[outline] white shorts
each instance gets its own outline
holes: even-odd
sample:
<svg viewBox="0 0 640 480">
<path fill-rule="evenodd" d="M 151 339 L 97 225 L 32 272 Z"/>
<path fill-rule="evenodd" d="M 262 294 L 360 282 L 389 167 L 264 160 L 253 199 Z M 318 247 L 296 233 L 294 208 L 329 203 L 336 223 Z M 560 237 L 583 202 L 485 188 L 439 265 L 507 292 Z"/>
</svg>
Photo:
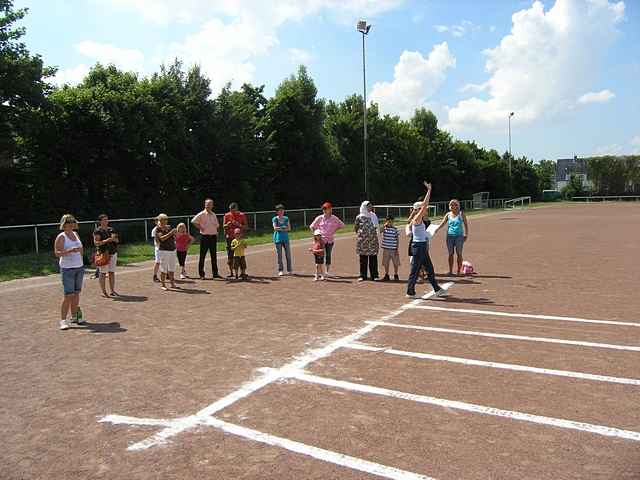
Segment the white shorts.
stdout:
<svg viewBox="0 0 640 480">
<path fill-rule="evenodd" d="M 115 273 L 116 269 L 117 261 L 117 253 L 110 255 L 110 260 L 108 264 L 106 265 L 97 267 L 100 274 L 104 274 L 112 272 Z"/>
<path fill-rule="evenodd" d="M 171 251 L 159 250 L 160 266 L 160 271 L 163 273 L 173 273 L 175 270 L 176 261 L 177 259 L 175 251 Z"/>
<path fill-rule="evenodd" d="M 155 247 L 154 250 L 155 263 L 160 263 L 159 247 Z"/>
</svg>

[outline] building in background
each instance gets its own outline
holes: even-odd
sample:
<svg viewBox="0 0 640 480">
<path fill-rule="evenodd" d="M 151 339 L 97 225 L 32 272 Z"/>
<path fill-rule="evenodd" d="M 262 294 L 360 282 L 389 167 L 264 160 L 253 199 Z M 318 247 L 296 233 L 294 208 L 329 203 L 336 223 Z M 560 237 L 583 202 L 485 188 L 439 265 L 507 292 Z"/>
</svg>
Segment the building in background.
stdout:
<svg viewBox="0 0 640 480">
<path fill-rule="evenodd" d="M 592 182 L 588 179 L 587 164 L 586 159 L 575 156 L 573 158 L 565 159 L 558 159 L 556 162 L 555 177 L 556 185 L 556 189 L 560 190 L 567 185 L 572 174 L 575 174 L 582 179 L 582 185 L 585 189 L 593 187 Z"/>
</svg>

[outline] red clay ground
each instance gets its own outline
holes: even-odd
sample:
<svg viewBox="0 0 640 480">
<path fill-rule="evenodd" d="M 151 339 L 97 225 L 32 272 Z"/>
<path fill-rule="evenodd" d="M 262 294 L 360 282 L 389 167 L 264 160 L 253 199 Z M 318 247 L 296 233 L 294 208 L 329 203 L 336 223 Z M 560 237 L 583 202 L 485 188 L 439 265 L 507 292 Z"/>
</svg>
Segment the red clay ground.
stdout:
<svg viewBox="0 0 640 480">
<path fill-rule="evenodd" d="M 272 247 L 252 247 L 248 272 L 258 277 L 248 283 L 189 280 L 183 292 L 163 292 L 151 281 L 149 264 L 121 268 L 117 279 L 122 301 L 102 299 L 96 281 L 87 279 L 81 300 L 89 326 L 59 333 L 57 323 L 60 288 L 57 276 L 0 284 L 0 371 L 1 479 L 354 479 L 379 477 L 201 426 L 172 436 L 167 444 L 135 452 L 126 449 L 163 429 L 97 423 L 108 414 L 169 419 L 191 415 L 261 375 L 264 367 L 280 368 L 302 353 L 328 344 L 363 327 L 365 321 L 378 320 L 406 303 L 403 284 L 355 283 L 357 264 L 352 237 L 337 241 L 334 264 L 342 279 L 315 285 L 309 277 L 275 277 Z M 274 382 L 218 412 L 215 418 L 310 445 L 438 479 L 640 479 L 640 442 L 324 386 L 290 379 Z M 640 323 L 637 260 L 640 256 L 640 205 L 594 204 L 505 212 L 471 220 L 471 237 L 464 251 L 480 273 L 472 278 L 442 278 L 454 282 L 449 299 L 423 301 L 423 305 Z M 640 432 L 639 385 L 625 385 L 404 357 L 383 353 L 342 348 L 309 366 L 306 371 L 322 377 L 468 403 Z M 363 344 L 400 350 L 636 379 L 640 378 L 640 352 L 476 336 L 381 326 L 357 340 Z M 389 321 L 398 324 L 593 342 L 611 345 L 640 346 L 640 327 L 490 316 L 410 308 Z M 293 246 L 296 271 L 310 273 L 313 267 L 306 241 Z M 434 243 L 432 253 L 438 272 L 447 271 L 443 237 Z M 407 278 L 407 259 L 403 255 L 402 278 Z"/>
</svg>

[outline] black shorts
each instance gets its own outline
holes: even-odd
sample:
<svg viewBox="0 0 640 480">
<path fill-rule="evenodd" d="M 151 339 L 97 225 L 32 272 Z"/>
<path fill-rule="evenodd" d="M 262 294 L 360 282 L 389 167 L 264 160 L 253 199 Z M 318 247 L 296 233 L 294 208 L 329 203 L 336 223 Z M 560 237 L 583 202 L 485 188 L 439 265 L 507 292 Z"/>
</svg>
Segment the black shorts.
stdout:
<svg viewBox="0 0 640 480">
<path fill-rule="evenodd" d="M 315 259 L 315 264 L 318 265 L 323 265 L 325 262 L 325 257 L 321 255 L 314 255 Z"/>
<path fill-rule="evenodd" d="M 233 259 L 233 266 L 235 269 L 239 269 L 246 270 L 247 266 L 245 257 L 234 256 Z"/>
</svg>

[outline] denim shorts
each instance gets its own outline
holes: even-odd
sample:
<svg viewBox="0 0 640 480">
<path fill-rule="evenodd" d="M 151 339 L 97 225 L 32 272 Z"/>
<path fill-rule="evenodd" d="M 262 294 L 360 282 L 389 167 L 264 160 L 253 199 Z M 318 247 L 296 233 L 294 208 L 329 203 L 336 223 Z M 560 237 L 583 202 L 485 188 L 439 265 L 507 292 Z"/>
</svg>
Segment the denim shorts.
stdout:
<svg viewBox="0 0 640 480">
<path fill-rule="evenodd" d="M 447 245 L 448 252 L 449 256 L 454 254 L 454 247 L 458 255 L 462 255 L 463 248 L 464 242 L 464 236 L 460 235 L 455 236 L 447 235 L 446 241 Z"/>
<path fill-rule="evenodd" d="M 76 268 L 65 268 L 61 269 L 61 275 L 64 293 L 64 295 L 69 295 L 80 292 L 82 288 L 83 279 L 84 273 L 84 267 L 80 267 Z"/>
</svg>

